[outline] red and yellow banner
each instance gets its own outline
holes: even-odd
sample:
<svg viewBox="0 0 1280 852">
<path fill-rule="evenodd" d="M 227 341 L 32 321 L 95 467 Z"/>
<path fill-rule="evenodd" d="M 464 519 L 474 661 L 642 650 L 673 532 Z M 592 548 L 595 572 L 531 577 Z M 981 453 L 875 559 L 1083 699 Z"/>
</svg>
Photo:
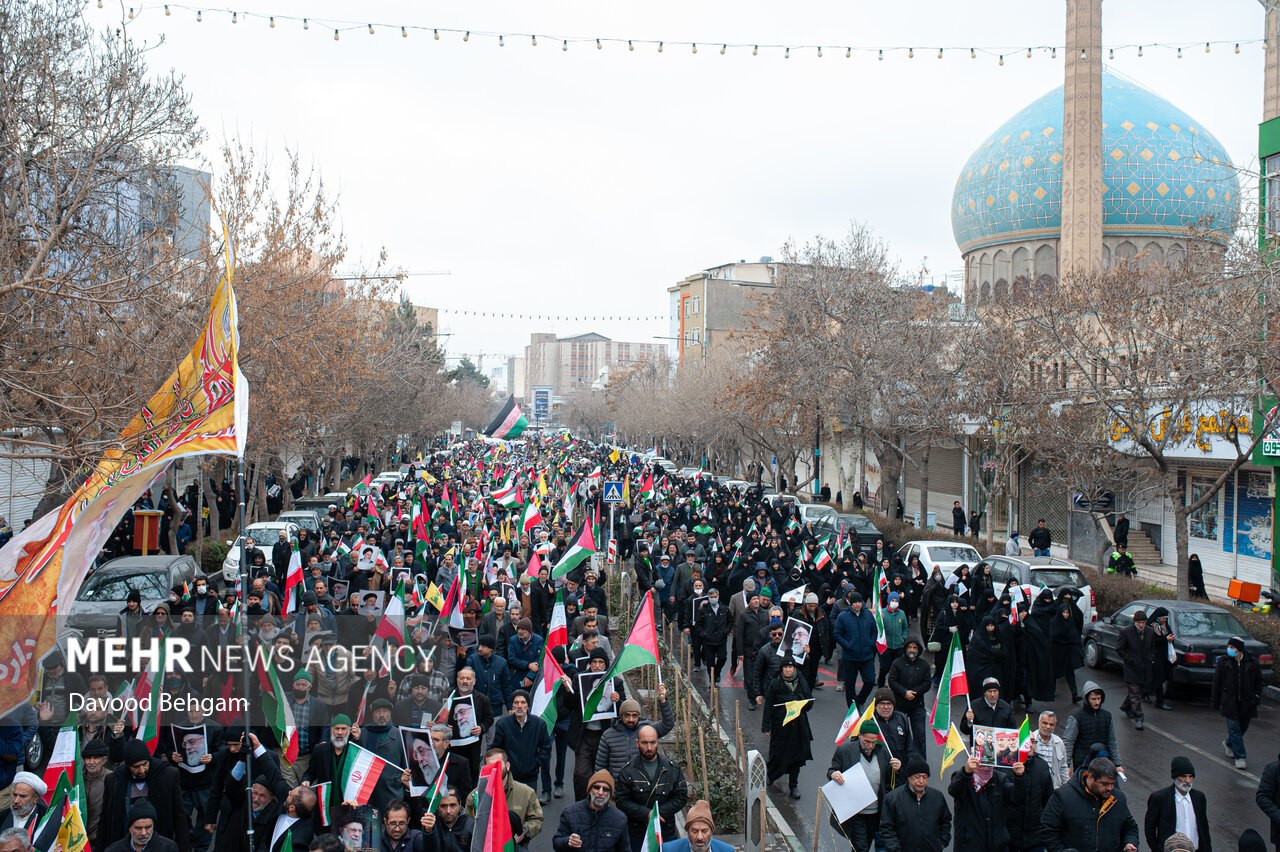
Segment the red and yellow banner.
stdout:
<svg viewBox="0 0 1280 852">
<path fill-rule="evenodd" d="M 0 712 L 28 700 L 35 686 L 38 663 L 54 646 L 59 607 L 70 604 L 106 540 L 128 510 L 177 458 L 213 453 L 243 455 L 248 416 L 248 384 L 238 368 L 238 319 L 233 287 L 234 261 L 228 252 L 225 271 L 215 291 L 205 331 L 184 360 L 99 461 L 93 472 L 60 509 L 38 519 L 0 550 Z"/>
</svg>

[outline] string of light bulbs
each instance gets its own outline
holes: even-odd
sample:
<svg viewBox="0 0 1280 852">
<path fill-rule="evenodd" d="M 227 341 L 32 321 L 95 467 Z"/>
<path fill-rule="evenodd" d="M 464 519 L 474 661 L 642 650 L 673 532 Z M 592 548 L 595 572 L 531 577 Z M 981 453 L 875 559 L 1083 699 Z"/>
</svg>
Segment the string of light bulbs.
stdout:
<svg viewBox="0 0 1280 852">
<path fill-rule="evenodd" d="M 363 31 L 372 37 L 381 32 L 396 34 L 407 39 L 410 34 L 429 34 L 434 42 L 446 38 L 491 43 L 503 48 L 509 44 L 524 43 L 536 48 L 543 40 L 567 52 L 571 46 L 625 47 L 630 53 L 642 48 L 660 53 L 676 48 L 698 54 L 700 48 L 724 54 L 749 50 L 754 57 L 764 53 L 790 59 L 793 54 L 823 57 L 829 54 L 851 59 L 856 55 L 868 55 L 880 60 L 904 57 L 911 60 L 933 54 L 939 61 L 949 55 L 996 59 L 1000 66 L 1020 55 L 1029 60 L 1038 54 L 1054 59 L 1067 49 L 1061 45 L 1005 46 L 974 46 L 952 45 L 929 48 L 904 45 L 878 46 L 805 43 L 748 42 L 711 40 L 697 41 L 646 38 L 592 37 L 465 29 L 461 28 L 310 17 L 221 8 L 200 7 L 176 3 L 163 3 L 162 7 L 165 17 L 178 12 L 194 15 L 196 22 L 222 21 L 234 24 L 253 21 L 264 23 L 271 29 L 288 24 L 319 33 L 332 33 L 333 41 L 340 41 L 342 34 Z M 1238 56 L 1244 47 L 1267 46 L 1265 39 L 1249 39 L 1115 44 L 1103 47 L 1108 59 L 1113 61 L 1118 54 L 1134 52 L 1140 59 L 1149 51 L 1173 52 L 1178 59 L 1195 52 L 1212 53 L 1215 48 L 1233 50 Z M 127 19 L 132 21 L 148 6 L 128 7 Z M 1087 53 L 1081 49 L 1079 59 L 1087 60 Z M 97 8 L 104 8 L 104 0 L 97 0 Z"/>
<path fill-rule="evenodd" d="M 493 318 L 538 320 L 547 321 L 649 321 L 669 319 L 668 315 L 663 314 L 655 315 L 564 315 L 532 314 L 513 312 L 466 310 L 446 308 L 438 308 L 439 313 L 466 316 Z"/>
</svg>

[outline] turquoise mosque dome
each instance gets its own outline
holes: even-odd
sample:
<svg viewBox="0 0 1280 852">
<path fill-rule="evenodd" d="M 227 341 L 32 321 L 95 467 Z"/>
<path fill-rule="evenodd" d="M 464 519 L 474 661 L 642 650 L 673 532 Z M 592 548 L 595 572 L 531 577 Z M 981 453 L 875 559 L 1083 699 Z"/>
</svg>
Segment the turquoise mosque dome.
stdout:
<svg viewBox="0 0 1280 852">
<path fill-rule="evenodd" d="M 1104 70 L 1102 80 L 1104 237 L 1186 237 L 1194 231 L 1224 243 L 1235 228 L 1241 183 L 1226 151 L 1213 134 L 1169 101 L 1130 81 Z M 1021 110 L 996 130 L 974 152 L 963 167 L 955 187 L 951 211 L 954 236 L 962 254 L 996 244 L 1060 237 L 1062 208 L 1064 88 L 1059 86 Z"/>
</svg>

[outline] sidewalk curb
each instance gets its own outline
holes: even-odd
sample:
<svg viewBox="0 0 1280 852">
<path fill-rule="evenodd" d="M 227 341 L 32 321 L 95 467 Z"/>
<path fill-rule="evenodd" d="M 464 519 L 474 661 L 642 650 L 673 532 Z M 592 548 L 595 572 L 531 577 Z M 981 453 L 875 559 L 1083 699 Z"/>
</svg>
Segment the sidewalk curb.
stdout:
<svg viewBox="0 0 1280 852">
<path fill-rule="evenodd" d="M 1280 703 L 1280 687 L 1272 685 L 1263 686 L 1263 697 L 1274 702 Z"/>
</svg>

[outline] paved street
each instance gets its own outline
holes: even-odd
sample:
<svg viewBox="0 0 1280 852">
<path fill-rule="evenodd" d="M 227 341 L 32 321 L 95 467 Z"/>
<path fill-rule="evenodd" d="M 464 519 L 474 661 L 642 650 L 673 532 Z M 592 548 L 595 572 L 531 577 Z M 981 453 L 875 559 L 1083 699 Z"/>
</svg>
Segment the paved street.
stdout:
<svg viewBox="0 0 1280 852">
<path fill-rule="evenodd" d="M 1117 718 L 1117 735 L 1128 781 L 1120 785 L 1141 828 L 1147 797 L 1152 790 L 1169 785 L 1169 761 L 1179 753 L 1190 757 L 1197 771 L 1196 787 L 1207 794 L 1214 841 L 1218 849 L 1234 849 L 1239 832 L 1250 826 L 1269 838 L 1269 826 L 1253 800 L 1261 769 L 1280 752 L 1280 724 L 1275 703 L 1265 702 L 1246 739 L 1251 761 L 1248 771 L 1235 770 L 1224 756 L 1221 744 L 1226 732 L 1223 718 L 1208 707 L 1208 689 L 1177 693 L 1171 701 L 1176 707 L 1171 712 L 1146 707 L 1147 728 L 1139 733 L 1117 710 L 1124 689 L 1117 670 L 1079 670 L 1079 684 L 1091 678 L 1107 689 L 1107 706 Z M 833 738 L 846 709 L 843 693 L 834 689 L 834 666 L 822 670 L 832 681 L 818 693 L 809 717 L 815 738 L 813 749 L 816 758 L 801 771 L 802 800 L 794 803 L 779 786 L 770 790 L 773 800 L 806 848 L 812 848 L 817 789 L 826 781 L 825 774 L 834 747 Z M 746 713 L 746 696 L 739 679 L 720 693 L 725 716 L 731 726 L 733 700 L 742 700 L 743 736 L 764 754 L 767 750 L 767 737 L 759 731 L 759 712 Z M 819 847 L 823 849 L 848 849 L 847 845 L 834 830 L 823 813 Z M 1071 705 L 1064 686 L 1059 685 L 1063 699 L 1051 705 L 1060 717 L 1059 726 L 1080 705 Z M 930 767 L 935 774 L 941 760 L 941 748 L 929 742 Z M 705 677 L 697 675 L 694 682 L 705 689 Z M 930 781 L 937 788 L 945 785 L 936 775 Z"/>
</svg>

